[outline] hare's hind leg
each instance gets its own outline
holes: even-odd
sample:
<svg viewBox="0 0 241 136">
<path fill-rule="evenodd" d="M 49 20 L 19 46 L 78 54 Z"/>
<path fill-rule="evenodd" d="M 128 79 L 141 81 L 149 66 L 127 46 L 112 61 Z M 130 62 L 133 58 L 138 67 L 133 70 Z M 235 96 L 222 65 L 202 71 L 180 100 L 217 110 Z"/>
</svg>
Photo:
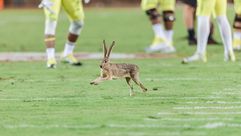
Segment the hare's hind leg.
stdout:
<svg viewBox="0 0 241 136">
<path fill-rule="evenodd" d="M 131 79 L 139 86 L 140 86 L 144 93 L 145 92 L 147 91 L 147 87 L 146 89 L 143 84 L 140 82 L 139 75 L 138 73 L 131 75 Z"/>
<path fill-rule="evenodd" d="M 126 77 L 126 81 L 128 85 L 130 88 L 130 96 L 134 96 L 135 94 L 133 90 L 133 86 L 131 84 L 131 78 L 130 77 Z"/>
</svg>

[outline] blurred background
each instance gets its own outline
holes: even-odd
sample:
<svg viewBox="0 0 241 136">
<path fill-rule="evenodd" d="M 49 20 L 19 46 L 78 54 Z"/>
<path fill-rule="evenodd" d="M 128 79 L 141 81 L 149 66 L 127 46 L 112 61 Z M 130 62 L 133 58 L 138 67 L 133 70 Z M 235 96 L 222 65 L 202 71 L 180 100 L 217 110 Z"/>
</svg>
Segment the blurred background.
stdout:
<svg viewBox="0 0 241 136">
<path fill-rule="evenodd" d="M 116 40 L 120 47 L 115 49 L 116 52 L 132 53 L 135 52 L 144 52 L 144 48 L 148 46 L 152 42 L 153 34 L 150 23 L 145 13 L 140 6 L 141 0 L 91 0 L 89 4 L 84 4 L 84 7 L 88 7 L 85 11 L 86 16 L 85 21 L 85 26 L 78 41 L 76 49 L 77 52 L 100 52 L 101 50 L 99 45 L 103 39 L 112 40 Z M 0 0 L 0 10 L 1 8 L 0 17 L 1 18 L 0 25 L 1 29 L 0 32 L 0 52 L 43 52 L 45 49 L 43 41 L 44 37 L 43 33 L 44 31 L 44 15 L 42 9 L 38 9 L 38 6 L 41 0 Z M 185 38 L 187 34 L 183 19 L 183 3 L 177 0 L 176 12 L 176 21 L 174 24 L 174 29 L 175 33 L 174 36 L 175 45 L 178 51 L 178 55 L 185 56 L 187 52 L 193 52 L 196 47 L 189 47 L 186 39 Z M 61 12 L 58 25 L 56 38 L 57 38 L 56 48 L 58 52 L 62 51 L 69 25 L 69 21 L 65 13 Z M 230 3 L 228 10 L 228 15 L 230 23 L 233 23 L 234 14 L 233 5 Z M 215 38 L 219 41 L 221 41 L 217 27 L 215 27 Z M 208 49 L 216 51 L 217 47 L 212 47 Z M 222 48 L 220 48 L 220 52 L 222 52 Z"/>
<path fill-rule="evenodd" d="M 90 4 L 86 5 L 89 6 L 94 7 L 98 7 L 115 6 L 126 6 L 124 7 L 128 6 L 132 7 L 133 6 L 138 6 L 141 0 L 91 0 Z M 36 7 L 40 2 L 40 0 L 0 0 L 0 4 L 1 8 L 6 7 Z M 233 0 L 227 0 L 231 2 Z M 180 0 L 176 0 L 178 1 Z"/>
<path fill-rule="evenodd" d="M 87 5 L 89 6 L 96 7 L 113 6 L 138 6 L 140 2 L 140 0 L 91 0 L 90 4 Z M 3 8 L 3 4 L 4 2 L 4 7 L 36 7 L 40 2 L 40 0 L 0 0 L 0 2 Z"/>
</svg>

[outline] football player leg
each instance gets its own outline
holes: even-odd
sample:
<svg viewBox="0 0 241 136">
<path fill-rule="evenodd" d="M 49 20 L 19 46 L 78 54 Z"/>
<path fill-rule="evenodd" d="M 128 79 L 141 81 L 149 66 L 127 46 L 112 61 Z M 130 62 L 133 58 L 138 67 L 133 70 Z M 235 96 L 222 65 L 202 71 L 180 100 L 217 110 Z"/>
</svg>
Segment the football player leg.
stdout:
<svg viewBox="0 0 241 136">
<path fill-rule="evenodd" d="M 173 26 L 175 19 L 174 11 L 175 7 L 175 0 L 161 0 L 160 3 L 161 8 L 163 11 L 163 19 L 165 30 L 165 36 L 169 46 L 169 48 L 165 48 L 163 51 L 171 52 L 175 52 L 175 48 L 173 46 Z"/>
<path fill-rule="evenodd" d="M 233 27 L 234 30 L 233 35 L 233 46 L 234 50 L 240 51 L 241 49 L 241 0 L 234 0 L 235 13 L 236 13 L 234 20 Z"/>
<path fill-rule="evenodd" d="M 215 15 L 217 16 L 217 20 L 221 34 L 222 39 L 224 46 L 224 60 L 227 61 L 235 61 L 235 55 L 234 55 L 232 47 L 231 30 L 226 14 L 227 2 L 226 0 L 215 0 L 211 1 L 207 0 L 198 0 L 198 44 L 196 53 L 191 57 L 187 58 L 183 60 L 183 63 L 191 62 L 192 61 L 201 60 L 206 61 L 205 56 L 208 34 L 208 28 L 207 24 L 209 24 L 208 22 L 213 10 L 215 11 Z"/>
<path fill-rule="evenodd" d="M 188 34 L 188 41 L 189 45 L 196 45 L 197 41 L 196 41 L 194 25 L 195 20 L 195 16 L 197 5 L 197 0 L 180 0 L 185 4 L 184 7 L 184 19 Z M 216 44 L 220 44 L 214 39 L 213 34 L 214 36 L 214 26 L 212 22 L 209 23 L 211 23 L 210 26 L 210 31 L 208 39 L 208 44 L 212 44 L 210 45 Z"/>
<path fill-rule="evenodd" d="M 195 17 L 195 12 L 197 4 L 196 5 L 196 0 L 182 0 L 185 5 L 184 4 L 183 12 L 184 22 L 187 29 L 188 35 L 188 44 L 191 45 L 196 45 L 197 40 L 196 42 L 195 31 L 194 27 Z"/>
<path fill-rule="evenodd" d="M 142 8 L 146 13 L 149 18 L 149 19 L 152 24 L 152 28 L 154 32 L 155 37 L 152 44 L 151 43 L 150 47 L 146 48 L 146 52 L 153 52 L 162 50 L 162 49 L 167 47 L 165 34 L 164 31 L 163 25 L 161 23 L 161 18 L 160 13 L 159 13 L 157 8 L 159 1 L 160 0 L 151 0 L 153 1 L 147 0 L 142 0 L 142 4 L 141 2 Z"/>
<path fill-rule="evenodd" d="M 206 49 L 208 38 L 208 37 L 210 30 L 210 17 L 215 7 L 215 1 L 217 0 L 211 0 L 213 1 L 207 0 L 198 0 L 197 15 L 198 15 L 197 19 L 198 23 L 197 36 L 197 49 L 193 56 L 189 57 L 183 59 L 182 63 L 187 63 L 200 60 L 204 62 L 206 62 L 207 61 L 206 56 Z"/>
<path fill-rule="evenodd" d="M 62 58 L 64 62 L 66 62 L 70 64 L 78 66 L 82 65 L 82 63 L 80 62 L 74 57 L 73 52 L 74 49 L 79 36 L 83 26 L 84 15 L 82 1 L 80 0 L 63 0 L 63 5 L 64 9 L 67 13 L 70 19 L 70 24 L 68 36 Z"/>
<path fill-rule="evenodd" d="M 57 0 L 49 0 L 50 3 L 51 1 L 52 6 L 48 8 L 51 8 L 51 12 L 49 9 L 44 9 L 46 19 L 45 24 L 45 41 L 47 57 L 47 67 L 50 68 L 55 68 L 57 63 L 56 64 L 55 53 L 55 33 L 57 24 L 58 16 L 60 10 L 61 4 L 61 2 Z"/>
<path fill-rule="evenodd" d="M 221 37 L 224 45 L 224 60 L 227 61 L 235 61 L 235 57 L 232 46 L 232 40 L 231 27 L 229 23 L 226 15 L 227 5 L 227 1 L 225 0 L 216 0 L 215 9 L 215 13 L 217 17 L 216 17 L 219 28 L 221 33 Z"/>
</svg>

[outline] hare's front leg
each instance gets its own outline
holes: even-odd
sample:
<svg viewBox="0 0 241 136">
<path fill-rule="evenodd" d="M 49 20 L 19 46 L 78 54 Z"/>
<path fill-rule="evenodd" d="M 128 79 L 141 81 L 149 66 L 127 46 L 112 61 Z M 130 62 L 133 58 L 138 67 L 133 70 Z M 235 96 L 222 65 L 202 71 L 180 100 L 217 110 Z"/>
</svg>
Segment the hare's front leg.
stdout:
<svg viewBox="0 0 241 136">
<path fill-rule="evenodd" d="M 102 75 L 89 83 L 92 85 L 97 85 L 102 82 L 106 80 L 112 80 L 112 75 L 108 74 L 100 74 Z"/>
<path fill-rule="evenodd" d="M 112 80 L 113 76 L 113 74 L 111 70 L 109 69 L 107 70 L 106 71 L 105 75 L 103 75 L 103 78 L 105 78 L 105 80 Z"/>
<path fill-rule="evenodd" d="M 133 86 L 131 84 L 131 78 L 130 77 L 126 77 L 126 81 L 130 88 L 130 96 L 134 96 L 135 94 L 135 92 L 133 90 Z"/>
<path fill-rule="evenodd" d="M 112 80 L 113 76 L 112 71 L 108 69 L 106 70 L 101 69 L 101 77 L 105 80 Z"/>
</svg>

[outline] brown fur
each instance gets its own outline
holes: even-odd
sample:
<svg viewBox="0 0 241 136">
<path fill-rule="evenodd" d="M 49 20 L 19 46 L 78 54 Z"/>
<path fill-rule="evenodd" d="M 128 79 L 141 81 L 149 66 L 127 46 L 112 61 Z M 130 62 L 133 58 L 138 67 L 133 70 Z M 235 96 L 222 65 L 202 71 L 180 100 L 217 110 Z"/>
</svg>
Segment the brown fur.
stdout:
<svg viewBox="0 0 241 136">
<path fill-rule="evenodd" d="M 130 89 L 130 94 L 131 96 L 134 95 L 133 87 L 131 84 L 131 80 L 132 80 L 139 86 L 140 86 L 144 93 L 147 90 L 140 81 L 139 76 L 139 68 L 138 66 L 134 64 L 118 63 L 110 63 L 109 57 L 115 42 L 113 42 L 109 49 L 107 49 L 105 41 L 103 41 L 103 51 L 104 57 L 100 65 L 101 71 L 101 76 L 90 82 L 92 83 L 89 83 L 93 85 L 97 85 L 101 82 L 107 80 L 111 80 L 117 78 L 125 78 L 128 85 L 129 85 Z"/>
</svg>

